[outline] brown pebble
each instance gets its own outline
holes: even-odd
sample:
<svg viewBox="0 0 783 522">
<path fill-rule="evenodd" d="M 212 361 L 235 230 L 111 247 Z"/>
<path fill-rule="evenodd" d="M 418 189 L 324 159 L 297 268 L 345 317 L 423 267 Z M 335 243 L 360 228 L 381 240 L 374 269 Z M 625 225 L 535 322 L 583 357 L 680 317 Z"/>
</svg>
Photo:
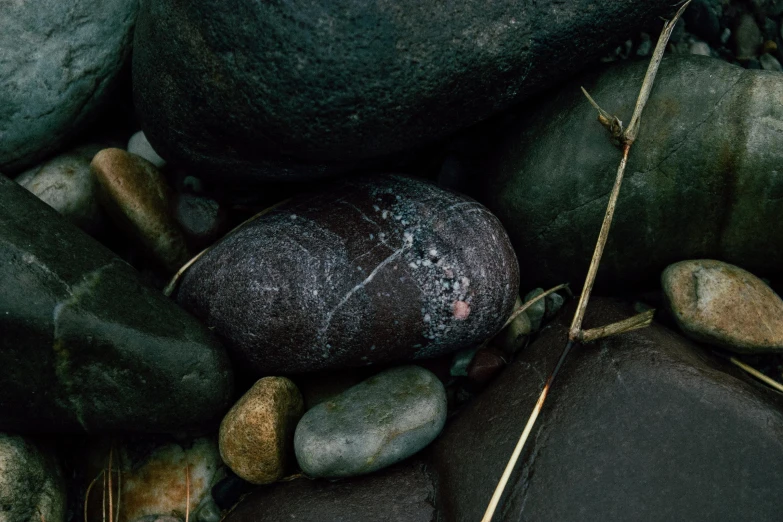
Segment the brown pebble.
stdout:
<svg viewBox="0 0 783 522">
<path fill-rule="evenodd" d="M 483 385 L 489 382 L 497 376 L 507 363 L 504 354 L 496 348 L 490 346 L 481 349 L 477 351 L 469 366 L 467 371 L 469 381 L 478 385 Z"/>
</svg>

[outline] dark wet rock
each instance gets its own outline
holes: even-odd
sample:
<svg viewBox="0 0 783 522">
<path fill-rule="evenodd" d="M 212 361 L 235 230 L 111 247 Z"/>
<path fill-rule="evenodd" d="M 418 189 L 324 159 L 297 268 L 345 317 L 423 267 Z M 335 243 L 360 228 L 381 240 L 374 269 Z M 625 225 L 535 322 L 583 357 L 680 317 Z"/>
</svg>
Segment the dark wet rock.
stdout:
<svg viewBox="0 0 783 522">
<path fill-rule="evenodd" d="M 783 76 L 777 73 L 748 71 L 715 59 L 690 56 L 664 59 L 643 119 L 639 136 L 632 149 L 612 228 L 599 271 L 598 288 L 612 285 L 625 291 L 635 285 L 657 285 L 656 276 L 670 263 L 689 258 L 713 258 L 735 263 L 761 276 L 780 275 L 783 252 L 783 228 L 768 225 L 783 220 L 783 177 L 776 175 L 783 161 L 783 104 L 770 102 L 783 97 Z M 578 79 L 539 104 L 534 112 L 521 120 L 494 154 L 495 160 L 482 177 L 486 205 L 503 221 L 519 257 L 523 287 L 538 285 L 546 287 L 570 281 L 572 288 L 580 287 L 589 264 L 621 154 L 596 120 L 596 113 L 579 89 L 583 84 L 597 102 L 627 122 L 632 112 L 647 65 L 646 61 L 613 66 L 603 73 Z"/>
<path fill-rule="evenodd" d="M 12 174 L 41 161 L 74 138 L 111 94 L 116 78 L 130 54 L 130 43 L 138 5 L 137 0 L 89 0 L 77 2 L 62 2 L 58 0 L 22 0 L 4 3 L 0 24 L 0 102 L 0 173 Z"/>
<path fill-rule="evenodd" d="M 294 442 L 297 461 L 305 474 L 314 477 L 347 477 L 369 473 L 389 466 L 413 455 L 428 445 L 441 431 L 446 419 L 446 395 L 443 385 L 433 373 L 416 366 L 406 366 L 385 371 L 350 389 L 338 396 L 307 411 L 297 426 Z"/>
<path fill-rule="evenodd" d="M 66 522 L 66 486 L 59 462 L 51 449 L 22 436 L 0 433 L 0 519 L 4 522 L 26 522 L 43 520 L 47 522 Z"/>
<path fill-rule="evenodd" d="M 232 375 L 224 350 L 205 327 L 153 289 L 140 285 L 137 272 L 17 184 L 0 176 L 0 295 L 0 390 L 0 429 L 19 431 L 129 430 L 166 432 L 196 429 L 217 421 L 230 404 Z"/>
<path fill-rule="evenodd" d="M 481 341 L 498 331 L 511 310 L 518 287 L 517 263 L 507 237 L 498 220 L 479 203 L 420 181 L 399 176 L 379 176 L 344 181 L 327 191 L 295 198 L 225 237 L 195 263 L 184 275 L 176 300 L 214 329 L 255 371 L 266 375 L 313 371 L 438 356 Z"/>
<path fill-rule="evenodd" d="M 734 48 L 735 56 L 740 60 L 745 60 L 757 57 L 761 46 L 763 42 L 763 35 L 752 14 L 746 13 L 739 18 L 733 34 L 734 36 Z"/>
<path fill-rule="evenodd" d="M 489 346 L 477 351 L 470 363 L 467 369 L 467 377 L 472 384 L 479 386 L 485 385 L 496 377 L 503 369 L 506 365 L 508 356 L 496 348 Z"/>
<path fill-rule="evenodd" d="M 104 147 L 97 144 L 90 144 L 73 149 L 20 174 L 15 181 L 53 208 L 77 226 L 89 233 L 94 234 L 101 228 L 102 215 L 97 196 L 96 185 L 90 171 L 90 163 L 95 154 Z"/>
<path fill-rule="evenodd" d="M 546 303 L 545 298 L 540 299 L 531 305 L 529 307 L 526 312 L 530 320 L 532 330 L 536 331 L 540 329 L 546 312 Z M 544 293 L 544 288 L 537 288 L 527 293 L 524 297 L 523 302 L 528 302 Z"/>
<path fill-rule="evenodd" d="M 386 5 L 338 0 L 324 4 L 250 3 L 240 7 L 201 0 L 183 3 L 169 0 L 143 2 L 135 35 L 133 60 L 134 96 L 145 134 L 155 149 L 167 160 L 226 177 L 247 176 L 282 179 L 322 176 L 326 171 L 320 164 L 350 162 L 391 155 L 445 137 L 551 85 L 598 59 L 610 44 L 673 9 L 670 0 L 630 0 L 622 3 L 575 0 L 565 3 L 549 0 L 523 6 L 509 0 L 491 3 L 474 0 L 444 5 L 409 0 Z"/>
<path fill-rule="evenodd" d="M 293 378 L 302 394 L 306 411 L 321 403 L 331 400 L 350 388 L 358 384 L 372 375 L 372 368 L 351 368 L 342 370 L 330 370 L 326 372 L 303 374 Z"/>
<path fill-rule="evenodd" d="M 229 469 L 225 477 L 219 481 L 212 487 L 211 494 L 217 506 L 223 510 L 227 510 L 231 508 L 246 494 L 257 488 L 257 487 L 238 476 Z"/>
<path fill-rule="evenodd" d="M 299 522 L 322 522 L 326 521 L 357 522 L 375 521 L 380 522 L 432 522 L 436 521 L 435 489 L 427 466 L 421 461 L 414 459 L 367 476 L 337 481 L 325 481 L 301 479 L 260 488 L 244 498 L 226 518 L 224 522 L 278 522 L 282 520 L 295 520 Z"/>
<path fill-rule="evenodd" d="M 237 475 L 254 484 L 269 484 L 283 477 L 293 459 L 293 443 L 294 431 L 304 412 L 304 406 L 302 396 L 296 386 L 290 379 L 283 377 L 266 377 L 259 380 L 237 402 L 226 415 L 221 423 L 219 436 L 220 454 L 223 460 Z"/>
<path fill-rule="evenodd" d="M 507 487 L 495 521 L 538 520 L 580 521 L 586 518 L 608 521 L 633 519 L 650 520 L 775 520 L 783 507 L 783 500 L 774 493 L 783 487 L 783 399 L 775 392 L 736 373 L 728 363 L 712 357 L 676 333 L 657 325 L 575 349 L 563 367 Z M 547 377 L 564 347 L 573 304 L 480 395 L 453 419 L 433 446 L 433 466 L 439 480 L 440 520 L 480 520 Z M 586 328 L 604 325 L 633 315 L 633 310 L 604 299 L 592 299 L 587 310 Z"/>
<path fill-rule="evenodd" d="M 478 347 L 470 347 L 458 351 L 454 354 L 449 374 L 454 377 L 467 377 L 468 368 L 478 349 Z"/>
<path fill-rule="evenodd" d="M 694 0 L 688 7 L 683 14 L 683 18 L 686 24 L 687 30 L 693 34 L 709 42 L 717 42 L 720 36 L 720 22 L 718 16 L 716 3 L 710 0 Z"/>
<path fill-rule="evenodd" d="M 187 193 L 177 195 L 174 216 L 189 242 L 194 250 L 200 250 L 210 245 L 225 231 L 227 221 L 225 209 L 214 199 Z"/>
<path fill-rule="evenodd" d="M 148 254 L 169 271 L 175 273 L 190 257 L 184 236 L 173 216 L 170 190 L 164 177 L 154 165 L 141 157 L 117 148 L 107 148 L 96 154 L 91 163 L 91 170 L 97 181 L 101 203 L 116 223 L 139 242 Z"/>
<path fill-rule="evenodd" d="M 752 274 L 736 266 L 713 260 L 692 260 L 671 264 L 662 274 L 662 284 L 669 307 L 678 325 L 691 338 L 742 353 L 783 352 L 783 300 L 764 282 Z"/>
</svg>

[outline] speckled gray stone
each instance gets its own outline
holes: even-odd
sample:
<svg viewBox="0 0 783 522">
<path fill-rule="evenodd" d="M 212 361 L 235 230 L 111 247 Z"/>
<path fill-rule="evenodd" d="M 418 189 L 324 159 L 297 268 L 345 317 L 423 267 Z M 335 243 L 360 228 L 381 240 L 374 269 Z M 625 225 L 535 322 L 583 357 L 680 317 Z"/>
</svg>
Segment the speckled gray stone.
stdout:
<svg viewBox="0 0 783 522">
<path fill-rule="evenodd" d="M 111 92 L 116 77 L 129 56 L 132 32 L 138 7 L 137 0 L 17 0 L 3 3 L 0 19 L 0 141 L 0 173 L 12 174 L 36 163 L 57 150 L 80 130 Z"/>
<path fill-rule="evenodd" d="M 556 83 L 600 57 L 609 45 L 673 10 L 672 0 L 633 0 L 597 2 L 593 0 L 539 0 L 535 2 L 467 0 L 450 3 L 407 0 L 368 2 L 333 0 L 326 2 L 243 2 L 240 6 L 208 0 L 152 0 L 143 2 L 134 41 L 133 66 L 134 99 L 148 140 L 163 157 L 187 164 L 190 169 L 224 177 L 301 178 L 324 174 L 312 167 L 321 162 L 331 164 L 395 154 L 451 134 Z M 306 171 L 286 170 L 285 164 L 295 164 Z M 278 161 L 278 168 L 266 168 L 270 161 Z"/>
<path fill-rule="evenodd" d="M 783 227 L 770 226 L 783 220 L 783 102 L 783 74 L 766 71 L 747 70 L 714 58 L 687 56 L 664 58 L 643 117 L 639 136 L 631 151 L 609 239 L 599 268 L 596 289 L 629 291 L 634 287 L 658 285 L 657 276 L 671 263 L 690 258 L 714 258 L 737 264 L 760 276 L 774 277 L 783 274 Z M 490 156 L 490 164 L 482 171 L 480 200 L 496 213 L 507 229 L 519 258 L 524 289 L 568 283 L 581 289 L 622 153 L 611 141 L 596 119 L 596 113 L 579 89 L 583 85 L 603 108 L 628 122 L 648 63 L 623 63 L 567 83 L 518 120 Z"/>
<path fill-rule="evenodd" d="M 61 469 L 52 450 L 36 443 L 30 439 L 21 436 L 0 433 L 0 522 L 29 522 L 33 521 L 64 522 L 66 513 L 66 488 Z"/>
<path fill-rule="evenodd" d="M 499 330 L 510 313 L 518 290 L 518 270 L 514 254 L 500 222 L 479 203 L 422 181 L 400 176 L 379 176 L 345 180 L 321 193 L 297 197 L 224 238 L 189 268 L 182 280 L 176 300 L 215 330 L 259 374 L 276 375 L 438 356 L 481 341 Z"/>
<path fill-rule="evenodd" d="M 445 389 L 439 379 L 429 371 L 416 366 L 406 366 L 385 371 L 350 389 L 334 399 L 318 405 L 306 413 L 297 426 L 294 442 L 297 461 L 304 472 L 313 477 L 345 477 L 369 473 L 388 466 L 412 455 L 428 445 L 441 431 L 445 423 L 447 409 Z"/>
</svg>

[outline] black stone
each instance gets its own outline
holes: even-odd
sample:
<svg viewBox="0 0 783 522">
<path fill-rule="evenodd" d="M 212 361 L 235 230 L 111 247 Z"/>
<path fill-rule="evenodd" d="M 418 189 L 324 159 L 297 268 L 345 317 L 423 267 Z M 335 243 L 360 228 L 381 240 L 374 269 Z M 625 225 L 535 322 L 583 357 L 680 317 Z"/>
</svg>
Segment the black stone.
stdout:
<svg viewBox="0 0 783 522">
<path fill-rule="evenodd" d="M 575 349 L 564 364 L 512 476 L 496 515 L 495 521 L 549 520 L 568 521 L 682 520 L 697 521 L 734 520 L 776 520 L 783 508 L 783 499 L 776 493 L 783 488 L 783 398 L 777 393 L 737 372 L 732 366 L 662 326 L 656 325 Z M 440 520 L 480 520 L 547 377 L 564 347 L 574 303 L 560 317 L 448 426 L 434 445 L 432 461 L 439 485 Z M 634 314 L 630 307 L 602 299 L 590 300 L 585 327 L 605 325 Z"/>
<path fill-rule="evenodd" d="M 239 4 L 205 0 L 144 0 L 141 5 L 133 50 L 134 98 L 145 134 L 157 152 L 169 161 L 186 165 L 190 171 L 226 177 L 253 176 L 271 179 L 317 178 L 331 172 L 323 164 L 336 165 L 393 155 L 449 135 L 554 84 L 601 57 L 609 45 L 625 39 L 647 23 L 674 10 L 671 0 L 634 0 L 598 2 L 590 0 L 540 0 L 536 2 L 464 0 L 456 3 L 421 2 L 417 0 L 374 3 L 339 0 L 324 2 L 243 2 Z"/>
<path fill-rule="evenodd" d="M 232 373 L 224 350 L 205 327 L 155 290 L 141 284 L 137 272 L 17 184 L 0 175 L 0 365 L 0 431 L 96 431 L 177 432 L 198 430 L 214 424 L 231 404 Z"/>
<path fill-rule="evenodd" d="M 219 334 L 257 373 L 274 375 L 357 366 L 438 356 L 481 341 L 498 331 L 511 311 L 518 291 L 518 268 L 512 248 L 499 221 L 478 202 L 421 181 L 400 176 L 377 176 L 343 181 L 322 192 L 296 197 L 224 238 L 189 268 L 181 282 L 177 300 Z"/>
</svg>

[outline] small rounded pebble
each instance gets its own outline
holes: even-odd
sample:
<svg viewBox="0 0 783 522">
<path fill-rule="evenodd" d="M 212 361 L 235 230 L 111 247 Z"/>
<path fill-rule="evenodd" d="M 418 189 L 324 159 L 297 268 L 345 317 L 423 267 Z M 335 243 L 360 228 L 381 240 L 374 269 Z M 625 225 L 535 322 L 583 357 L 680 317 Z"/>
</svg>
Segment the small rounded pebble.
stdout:
<svg viewBox="0 0 783 522">
<path fill-rule="evenodd" d="M 490 346 L 481 349 L 476 353 L 469 366 L 467 372 L 468 379 L 474 384 L 481 386 L 485 385 L 497 376 L 507 363 L 506 356 L 499 350 Z"/>
<path fill-rule="evenodd" d="M 515 353 L 521 349 L 527 343 L 527 339 L 532 331 L 532 324 L 527 312 L 528 311 L 524 311 L 516 316 L 512 322 L 493 339 L 492 343 L 506 353 L 511 354 Z M 523 304 L 522 300 L 518 297 L 514 307 L 515 311 L 520 308 Z"/>
<path fill-rule="evenodd" d="M 127 146 L 127 151 L 130 153 L 135 154 L 145 159 L 157 167 L 162 168 L 166 163 L 166 161 L 156 153 L 147 139 L 143 131 L 137 131 L 130 139 Z"/>
<path fill-rule="evenodd" d="M 304 412 L 303 401 L 301 394 L 294 383 L 285 377 L 266 377 L 257 381 L 250 390 L 244 394 L 231 409 L 221 423 L 219 437 L 220 453 L 224 461 L 239 477 L 254 484 L 268 484 L 280 479 L 284 474 L 288 464 L 292 441 L 296 424 Z"/>
</svg>

